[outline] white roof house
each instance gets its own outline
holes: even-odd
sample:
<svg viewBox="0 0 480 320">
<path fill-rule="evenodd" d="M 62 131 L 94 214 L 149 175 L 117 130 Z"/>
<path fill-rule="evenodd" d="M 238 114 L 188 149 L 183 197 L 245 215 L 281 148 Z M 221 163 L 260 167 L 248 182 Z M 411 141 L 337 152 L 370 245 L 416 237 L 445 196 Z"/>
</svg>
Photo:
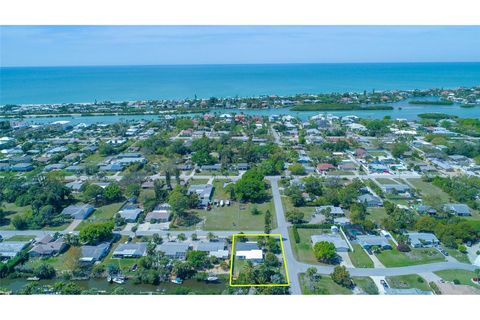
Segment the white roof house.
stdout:
<svg viewBox="0 0 480 320">
<path fill-rule="evenodd" d="M 236 245 L 235 255 L 238 259 L 258 261 L 263 259 L 263 252 L 258 246 L 257 242 L 241 242 Z"/>
</svg>

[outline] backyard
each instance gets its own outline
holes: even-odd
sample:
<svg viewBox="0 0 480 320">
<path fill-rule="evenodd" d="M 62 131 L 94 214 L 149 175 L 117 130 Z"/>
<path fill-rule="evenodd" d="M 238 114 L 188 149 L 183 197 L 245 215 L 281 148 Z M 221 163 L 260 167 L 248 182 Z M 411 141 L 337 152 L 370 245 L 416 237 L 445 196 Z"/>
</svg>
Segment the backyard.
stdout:
<svg viewBox="0 0 480 320">
<path fill-rule="evenodd" d="M 414 248 L 409 252 L 401 252 L 397 250 L 392 243 L 392 250 L 384 250 L 376 255 L 379 260 L 387 267 L 401 267 L 406 266 L 424 264 L 445 261 L 444 257 L 437 249 L 433 248 Z"/>
</svg>

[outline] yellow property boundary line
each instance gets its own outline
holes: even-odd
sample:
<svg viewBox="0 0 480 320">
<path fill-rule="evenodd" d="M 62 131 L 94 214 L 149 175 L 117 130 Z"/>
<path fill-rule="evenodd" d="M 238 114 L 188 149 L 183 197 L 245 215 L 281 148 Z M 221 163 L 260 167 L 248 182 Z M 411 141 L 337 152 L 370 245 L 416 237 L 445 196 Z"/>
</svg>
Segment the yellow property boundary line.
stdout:
<svg viewBox="0 0 480 320">
<path fill-rule="evenodd" d="M 282 287 L 290 285 L 290 281 L 289 277 L 287 263 L 284 248 L 283 242 L 281 234 L 232 234 L 232 246 L 230 264 L 230 278 L 229 285 L 232 287 L 253 287 L 251 286 L 258 287 Z M 280 239 L 280 243 L 283 260 L 284 264 L 287 283 L 283 284 L 232 284 L 233 276 L 233 266 L 235 246 L 235 237 L 277 237 Z"/>
</svg>

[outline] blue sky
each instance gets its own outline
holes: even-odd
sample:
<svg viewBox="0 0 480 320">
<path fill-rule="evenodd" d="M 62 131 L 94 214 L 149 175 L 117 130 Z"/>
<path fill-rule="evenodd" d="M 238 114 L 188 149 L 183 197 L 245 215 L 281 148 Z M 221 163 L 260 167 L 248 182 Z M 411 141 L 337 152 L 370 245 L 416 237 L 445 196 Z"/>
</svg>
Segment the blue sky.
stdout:
<svg viewBox="0 0 480 320">
<path fill-rule="evenodd" d="M 293 26 L 0 26 L 0 66 L 65 66 L 110 65 L 196 64 L 298 63 L 396 62 L 435 62 L 480 61 L 480 26 Z"/>
</svg>

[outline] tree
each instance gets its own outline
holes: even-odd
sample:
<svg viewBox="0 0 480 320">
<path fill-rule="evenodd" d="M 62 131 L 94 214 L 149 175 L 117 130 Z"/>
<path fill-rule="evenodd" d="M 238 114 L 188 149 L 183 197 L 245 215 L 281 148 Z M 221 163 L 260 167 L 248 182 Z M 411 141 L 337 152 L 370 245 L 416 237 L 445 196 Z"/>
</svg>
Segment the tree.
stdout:
<svg viewBox="0 0 480 320">
<path fill-rule="evenodd" d="M 315 244 L 313 248 L 315 258 L 316 257 L 320 262 L 329 263 L 333 263 L 336 258 L 336 249 L 333 243 L 331 243 L 327 241 L 320 241 Z"/>
<path fill-rule="evenodd" d="M 154 181 L 154 186 L 155 198 L 157 202 L 157 203 L 161 203 L 165 202 L 168 196 L 168 192 L 165 188 L 165 183 L 162 181 L 158 179 Z"/>
<path fill-rule="evenodd" d="M 48 264 L 42 263 L 42 264 L 34 268 L 33 272 L 35 276 L 41 279 L 50 279 L 54 278 L 56 274 L 55 270 L 52 266 Z"/>
<path fill-rule="evenodd" d="M 269 234 L 272 228 L 272 216 L 270 210 L 268 210 L 265 212 L 264 223 L 265 225 L 264 230 L 266 234 Z"/>
<path fill-rule="evenodd" d="M 333 281 L 338 284 L 345 287 L 350 288 L 353 286 L 353 282 L 348 271 L 347 271 L 345 266 L 335 266 L 334 270 L 333 271 L 330 275 Z"/>
<path fill-rule="evenodd" d="M 171 182 L 171 175 L 169 170 L 168 169 L 165 173 L 166 184 L 167 188 L 171 190 L 172 189 Z"/>
<path fill-rule="evenodd" d="M 252 211 L 251 209 L 251 214 L 254 215 L 260 215 L 262 212 L 256 207 L 258 206 L 253 206 Z"/>
<path fill-rule="evenodd" d="M 140 193 L 140 185 L 136 183 L 132 183 L 134 184 L 129 184 L 126 189 L 126 195 L 130 197 L 138 197 Z"/>
<path fill-rule="evenodd" d="M 105 199 L 109 202 L 113 202 L 121 199 L 122 197 L 122 193 L 120 188 L 118 184 L 114 183 L 110 183 L 104 190 L 104 195 Z"/>
<path fill-rule="evenodd" d="M 266 188 L 263 175 L 257 168 L 253 168 L 246 171 L 244 175 L 235 183 L 235 196 L 239 199 L 245 201 L 259 202 L 266 198 Z"/>
<path fill-rule="evenodd" d="M 203 269 L 208 268 L 211 264 L 208 256 L 208 252 L 202 251 L 192 250 L 187 252 L 187 255 L 186 260 L 196 269 Z"/>
<path fill-rule="evenodd" d="M 100 242 L 109 240 L 112 238 L 113 234 L 114 223 L 111 220 L 106 222 L 102 222 L 89 224 L 83 227 L 80 231 L 79 235 L 81 243 L 90 244 L 96 244 Z"/>
<path fill-rule="evenodd" d="M 176 186 L 170 193 L 168 196 L 168 203 L 171 207 L 173 213 L 179 217 L 183 217 L 185 214 L 185 212 L 189 205 L 189 199 L 184 193 L 181 187 L 180 186 Z"/>
<path fill-rule="evenodd" d="M 292 209 L 294 210 L 287 211 L 286 216 L 288 221 L 294 224 L 297 224 L 302 222 L 304 218 L 304 212 L 300 211 L 297 209 Z"/>
<path fill-rule="evenodd" d="M 305 175 L 306 171 L 305 172 L 305 168 L 302 164 L 298 163 L 295 163 L 297 164 L 290 165 L 288 168 L 290 172 L 294 175 Z"/>
<path fill-rule="evenodd" d="M 215 163 L 215 159 L 205 150 L 201 150 L 194 153 L 191 158 L 193 162 L 200 166 L 205 165 L 210 165 Z"/>
<path fill-rule="evenodd" d="M 277 267 L 279 266 L 279 262 L 278 259 L 275 254 L 271 252 L 267 252 L 265 255 L 265 259 L 264 260 L 266 265 L 270 267 Z"/>
<path fill-rule="evenodd" d="M 408 145 L 405 143 L 395 143 L 392 148 L 392 152 L 391 150 L 392 155 L 396 158 L 402 157 L 409 149 Z"/>
</svg>

